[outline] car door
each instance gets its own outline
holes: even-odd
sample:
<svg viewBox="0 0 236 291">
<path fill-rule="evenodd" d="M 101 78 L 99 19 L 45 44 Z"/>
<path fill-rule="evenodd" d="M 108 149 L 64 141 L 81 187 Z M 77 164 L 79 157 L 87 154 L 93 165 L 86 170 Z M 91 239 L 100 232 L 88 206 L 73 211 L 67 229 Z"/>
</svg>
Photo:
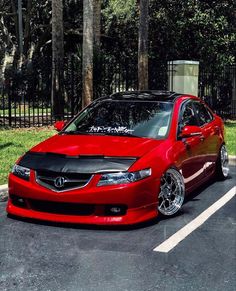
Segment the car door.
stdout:
<svg viewBox="0 0 236 291">
<path fill-rule="evenodd" d="M 194 101 L 194 106 L 199 123 L 200 128 L 201 126 L 202 134 L 204 139 L 202 144 L 203 146 L 203 151 L 205 158 L 205 162 L 204 166 L 205 170 L 205 175 L 207 175 L 213 172 L 215 168 L 215 163 L 217 158 L 220 139 L 219 141 L 219 130 L 220 130 L 214 123 L 214 119 L 212 114 L 211 113 L 203 103 L 198 101 Z"/>
<path fill-rule="evenodd" d="M 178 138 L 182 145 L 183 149 L 183 153 L 181 156 L 181 162 L 180 160 L 181 167 L 181 171 L 184 178 L 184 181 L 187 189 L 190 188 L 203 179 L 204 175 L 204 169 L 205 161 L 203 141 L 202 136 L 193 136 L 186 138 Z M 178 124 L 178 137 L 185 126 L 199 126 L 199 123 L 194 106 L 193 101 L 187 101 L 182 107 L 180 110 Z"/>
</svg>

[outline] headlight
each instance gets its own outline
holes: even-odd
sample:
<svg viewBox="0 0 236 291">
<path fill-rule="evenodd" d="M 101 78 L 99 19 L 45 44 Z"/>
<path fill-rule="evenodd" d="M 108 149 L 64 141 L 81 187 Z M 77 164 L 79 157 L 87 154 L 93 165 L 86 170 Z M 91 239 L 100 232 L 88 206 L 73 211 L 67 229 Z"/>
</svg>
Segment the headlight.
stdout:
<svg viewBox="0 0 236 291">
<path fill-rule="evenodd" d="M 146 169 L 134 172 L 123 172 L 107 174 L 103 174 L 100 179 L 100 180 L 97 185 L 98 186 L 110 185 L 125 184 L 138 181 L 139 180 L 143 179 L 150 176 L 151 174 L 151 169 L 149 168 L 150 169 Z"/>
<path fill-rule="evenodd" d="M 29 181 L 30 175 L 30 169 L 28 168 L 23 167 L 19 165 L 15 164 L 13 167 L 12 172 L 14 175 L 25 180 Z"/>
</svg>

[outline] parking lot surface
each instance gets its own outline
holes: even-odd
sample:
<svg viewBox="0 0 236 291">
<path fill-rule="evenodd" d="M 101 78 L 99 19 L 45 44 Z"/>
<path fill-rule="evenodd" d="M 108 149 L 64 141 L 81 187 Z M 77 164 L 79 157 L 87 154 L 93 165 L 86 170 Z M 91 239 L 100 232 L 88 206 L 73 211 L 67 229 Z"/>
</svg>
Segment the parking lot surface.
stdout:
<svg viewBox="0 0 236 291">
<path fill-rule="evenodd" d="M 71 291 L 78 290 L 140 290 L 144 291 L 155 290 L 236 290 L 236 201 L 235 196 L 231 199 L 200 226 L 167 253 L 155 252 L 154 249 L 168 238 L 194 219 L 234 187 L 236 179 L 236 169 L 231 167 L 231 177 L 222 183 L 213 181 L 202 187 L 189 196 L 179 216 L 167 219 L 161 219 L 130 228 L 79 226 L 38 222 L 7 217 L 5 210 L 6 202 L 0 203 L 0 290 L 33 290 L 67 290 Z"/>
</svg>

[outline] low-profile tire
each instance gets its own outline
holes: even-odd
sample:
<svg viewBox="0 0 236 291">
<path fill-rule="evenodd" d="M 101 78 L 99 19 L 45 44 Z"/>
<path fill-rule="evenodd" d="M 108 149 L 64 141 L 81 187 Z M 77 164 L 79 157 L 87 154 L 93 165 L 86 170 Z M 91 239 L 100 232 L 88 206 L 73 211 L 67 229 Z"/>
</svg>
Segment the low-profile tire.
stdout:
<svg viewBox="0 0 236 291">
<path fill-rule="evenodd" d="M 184 181 L 182 176 L 176 169 L 172 168 L 170 168 L 162 175 L 160 187 L 160 191 L 158 195 L 158 211 L 161 215 L 166 216 L 172 216 L 176 214 L 181 208 L 183 204 L 185 196 L 185 188 Z"/>
<path fill-rule="evenodd" d="M 220 180 L 224 180 L 228 177 L 229 173 L 229 165 L 228 153 L 225 145 L 223 144 L 220 149 L 216 164 L 216 177 Z"/>
</svg>

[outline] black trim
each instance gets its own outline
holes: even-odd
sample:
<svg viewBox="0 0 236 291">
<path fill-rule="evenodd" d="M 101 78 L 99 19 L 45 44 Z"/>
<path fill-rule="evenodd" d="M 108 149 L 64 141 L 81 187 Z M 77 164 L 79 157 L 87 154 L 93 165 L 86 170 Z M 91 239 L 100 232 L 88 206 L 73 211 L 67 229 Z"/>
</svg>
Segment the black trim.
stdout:
<svg viewBox="0 0 236 291">
<path fill-rule="evenodd" d="M 179 109 L 178 119 L 177 123 L 176 134 L 176 140 L 182 140 L 181 136 L 180 138 L 179 136 L 181 132 L 180 131 L 179 125 L 180 119 L 182 119 L 184 111 L 186 107 L 189 103 L 192 103 L 193 107 L 193 110 L 196 116 L 196 114 L 195 108 L 193 103 L 194 99 L 189 98 L 189 99 L 184 100 Z M 197 116 L 196 119 L 196 120 L 198 124 L 195 126 L 199 126 L 199 122 Z"/>
<path fill-rule="evenodd" d="M 33 210 L 45 213 L 49 213 L 65 215 L 75 215 L 84 216 L 93 215 L 95 211 L 95 205 L 93 204 L 84 204 L 76 203 L 60 202 L 41 200 L 31 199 L 27 199 L 30 206 Z"/>
<path fill-rule="evenodd" d="M 51 153 L 45 153 L 27 152 L 20 161 L 18 165 L 38 171 L 39 170 L 44 170 L 53 172 L 64 173 L 74 173 L 89 174 L 113 172 L 127 171 L 130 167 L 138 158 L 132 157 L 115 157 L 93 156 L 68 156 L 59 154 Z"/>
<path fill-rule="evenodd" d="M 202 102 L 199 100 L 193 100 L 193 103 L 194 111 L 196 115 L 198 121 L 198 125 L 201 129 L 202 128 L 213 121 L 214 119 L 213 115 L 212 114 L 209 109 L 204 102 Z M 211 118 L 211 120 L 207 122 L 206 122 L 203 124 L 201 124 L 201 120 L 200 119 L 199 114 L 197 114 L 197 109 L 195 104 L 199 104 L 203 105 Z"/>
</svg>

